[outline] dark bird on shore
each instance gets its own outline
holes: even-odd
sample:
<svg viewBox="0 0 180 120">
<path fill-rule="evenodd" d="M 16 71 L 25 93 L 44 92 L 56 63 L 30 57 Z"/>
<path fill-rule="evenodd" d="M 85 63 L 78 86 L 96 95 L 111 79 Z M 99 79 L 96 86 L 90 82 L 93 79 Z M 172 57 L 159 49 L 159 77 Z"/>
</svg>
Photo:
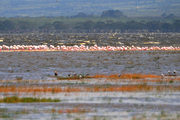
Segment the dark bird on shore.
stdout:
<svg viewBox="0 0 180 120">
<path fill-rule="evenodd" d="M 68 77 L 71 77 L 71 74 L 68 74 Z"/>
<path fill-rule="evenodd" d="M 121 77 L 121 74 L 119 74 L 118 77 Z"/>
<path fill-rule="evenodd" d="M 58 75 L 57 71 L 54 71 L 54 75 L 57 76 L 58 76 Z"/>
<path fill-rule="evenodd" d="M 177 75 L 177 71 L 175 70 L 173 71 L 174 75 Z"/>
</svg>

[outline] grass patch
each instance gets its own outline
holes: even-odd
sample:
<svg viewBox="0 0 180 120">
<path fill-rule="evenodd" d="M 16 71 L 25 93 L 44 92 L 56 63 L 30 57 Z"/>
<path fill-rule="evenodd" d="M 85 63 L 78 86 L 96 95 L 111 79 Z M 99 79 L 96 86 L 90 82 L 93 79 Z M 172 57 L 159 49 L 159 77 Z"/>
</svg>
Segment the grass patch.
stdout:
<svg viewBox="0 0 180 120">
<path fill-rule="evenodd" d="M 157 78 L 160 76 L 148 74 L 144 75 L 146 74 L 124 74 L 120 76 L 120 78 L 125 79 L 136 79 L 149 78 Z"/>
<path fill-rule="evenodd" d="M 60 102 L 60 100 L 59 99 L 55 99 L 47 98 L 49 99 L 44 98 L 40 99 L 41 98 L 36 98 L 28 97 L 20 98 L 16 96 L 11 96 L 13 97 L 8 97 L 1 99 L 0 98 L 0 103 L 26 103 L 41 102 Z"/>
<path fill-rule="evenodd" d="M 9 114 L 2 114 L 4 115 L 0 115 L 0 118 L 2 118 L 6 119 L 11 118 Z"/>
<path fill-rule="evenodd" d="M 139 74 L 133 73 L 135 74 L 121 74 L 123 75 L 117 74 L 107 75 L 101 74 L 97 74 L 93 76 L 85 75 L 70 76 L 70 77 L 57 76 L 57 79 L 60 80 L 69 80 L 76 79 L 91 78 L 100 78 L 115 79 L 139 79 L 152 78 L 156 78 L 156 79 L 161 77 L 161 76 L 149 74 Z"/>
<path fill-rule="evenodd" d="M 161 91 L 169 90 L 174 91 L 179 91 L 180 89 L 178 86 L 158 86 L 148 85 L 147 83 L 143 83 L 143 84 L 122 85 L 118 86 L 108 85 L 94 85 L 78 87 L 70 87 L 72 86 L 66 87 L 58 87 L 54 88 L 43 86 L 45 87 L 38 88 L 34 87 L 30 87 L 22 86 L 24 87 L 8 86 L 4 86 L 6 87 L 1 86 L 0 88 L 0 92 L 6 93 L 13 92 L 19 92 L 36 93 L 40 92 L 47 93 L 49 92 L 53 94 L 55 93 L 64 92 L 100 92 L 101 91 L 105 92 L 122 91 L 130 92 L 145 91 L 150 91 L 154 90 Z M 19 101 L 18 98 L 15 97 L 14 99 L 18 99 L 15 101 Z M 2 99 L 0 102 L 1 102 L 4 100 Z"/>
<path fill-rule="evenodd" d="M 90 76 L 82 75 L 77 75 L 79 76 L 74 76 L 66 77 L 58 76 L 57 79 L 60 80 L 66 80 L 77 79 L 88 78 L 92 78 Z"/>
<path fill-rule="evenodd" d="M 76 113 L 87 113 L 92 111 L 88 109 L 77 108 L 79 107 L 76 108 L 70 109 L 62 109 L 58 110 L 58 113 L 60 114 L 67 113 L 65 114 Z"/>
<path fill-rule="evenodd" d="M 101 74 L 99 75 L 90 76 L 89 78 L 103 78 L 116 79 L 114 78 L 119 79 L 119 78 L 122 79 L 136 79 L 151 78 L 160 78 L 160 76 L 148 74 L 124 74 L 120 75 L 114 74 L 108 76 L 106 75 Z"/>
<path fill-rule="evenodd" d="M 175 81 L 171 80 L 170 79 L 169 83 L 173 83 Z"/>
<path fill-rule="evenodd" d="M 119 99 L 120 104 L 122 101 L 122 99 Z"/>
<path fill-rule="evenodd" d="M 22 80 L 24 78 L 20 76 L 21 77 L 18 76 L 17 75 L 16 80 Z"/>
</svg>

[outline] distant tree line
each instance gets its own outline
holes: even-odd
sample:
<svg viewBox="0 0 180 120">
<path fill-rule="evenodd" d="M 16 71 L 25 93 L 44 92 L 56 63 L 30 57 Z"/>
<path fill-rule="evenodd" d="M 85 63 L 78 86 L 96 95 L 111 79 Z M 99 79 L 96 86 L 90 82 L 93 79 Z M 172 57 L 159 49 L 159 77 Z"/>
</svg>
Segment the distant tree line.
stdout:
<svg viewBox="0 0 180 120">
<path fill-rule="evenodd" d="M 175 20 L 171 23 L 164 21 L 159 21 L 155 20 L 149 21 L 141 21 L 129 20 L 124 22 L 116 20 L 116 21 L 113 20 L 114 18 L 118 19 L 127 18 L 121 11 L 115 10 L 107 10 L 109 11 L 104 11 L 101 16 L 102 19 L 109 17 L 111 18 L 112 16 L 112 21 L 111 19 L 105 20 L 106 21 L 101 20 L 97 20 L 87 19 L 84 21 L 76 21 L 66 22 L 66 20 L 56 19 L 53 21 L 48 20 L 48 19 L 48 17 L 46 22 L 40 22 L 44 20 L 40 18 L 37 22 L 32 20 L 34 18 L 30 18 L 23 20 L 19 19 L 15 20 L 11 18 L 2 20 L 0 18 L 0 31 L 1 33 L 10 32 L 33 32 L 35 31 L 44 32 L 92 32 L 134 32 L 138 31 L 155 32 L 159 31 L 160 32 L 180 32 L 180 20 L 178 19 L 173 19 Z M 79 15 L 73 17 L 89 17 L 82 13 L 77 14 Z M 71 19 L 77 19 L 75 18 L 68 18 Z M 51 18 L 49 18 L 49 19 L 53 19 Z M 83 19 L 85 18 L 80 18 Z"/>
<path fill-rule="evenodd" d="M 47 32 L 51 32 L 55 31 L 60 32 L 100 32 L 119 31 L 123 32 L 126 31 L 141 31 L 145 30 L 149 32 L 153 32 L 157 31 L 164 32 L 180 32 L 180 20 L 175 20 L 172 24 L 155 21 L 146 22 L 146 23 L 143 21 L 139 22 L 133 21 L 123 22 L 105 21 L 107 22 L 99 21 L 96 22 L 88 20 L 90 21 L 73 23 L 67 24 L 63 22 L 59 21 L 56 21 L 51 24 L 52 23 L 44 23 L 43 25 L 39 26 L 33 23 L 24 21 L 25 22 L 19 22 L 15 23 L 11 21 L 7 20 L 3 21 L 0 21 L 0 32 L 31 32 L 36 31 Z"/>
</svg>

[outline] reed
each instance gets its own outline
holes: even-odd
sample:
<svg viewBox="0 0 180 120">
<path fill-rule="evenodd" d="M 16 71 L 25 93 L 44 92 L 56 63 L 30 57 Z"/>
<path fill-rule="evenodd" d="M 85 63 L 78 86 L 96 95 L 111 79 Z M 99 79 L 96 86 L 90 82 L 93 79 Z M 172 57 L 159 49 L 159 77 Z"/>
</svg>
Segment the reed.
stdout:
<svg viewBox="0 0 180 120">
<path fill-rule="evenodd" d="M 135 79 L 150 78 L 159 78 L 161 77 L 157 75 L 147 74 L 141 74 L 136 73 L 132 74 L 121 74 L 123 75 L 114 74 L 107 76 L 109 75 L 97 74 L 93 76 L 90 76 L 90 78 L 101 78 L 116 79 Z"/>
<path fill-rule="evenodd" d="M 145 74 L 124 74 L 119 77 L 122 79 L 137 79 L 150 78 L 159 78 L 161 77 L 157 75 Z"/>
<path fill-rule="evenodd" d="M 62 114 L 63 113 L 86 113 L 91 111 L 88 109 L 76 108 L 72 108 L 74 109 L 62 109 L 58 110 L 58 113 Z"/>
<path fill-rule="evenodd" d="M 130 92 L 147 91 L 151 91 L 155 90 L 160 91 L 167 90 L 176 91 L 180 91 L 180 88 L 177 86 L 158 86 L 160 85 L 155 86 L 151 85 L 147 85 L 147 83 L 142 83 L 144 84 L 138 84 L 124 85 L 118 86 L 108 85 L 110 86 L 104 85 L 96 85 L 80 87 L 55 87 L 57 88 L 51 87 L 45 87 L 41 88 L 33 87 L 16 87 L 12 86 L 0 87 L 0 92 L 7 93 L 35 93 L 41 93 L 39 92 L 46 93 L 54 93 L 52 94 L 63 92 L 68 92 L 66 93 L 73 92 L 112 92 L 117 91 L 122 92 L 120 91 L 126 92 L 124 91 Z"/>
<path fill-rule="evenodd" d="M 26 103 L 41 102 L 60 102 L 60 100 L 59 99 L 55 99 L 47 98 L 49 99 L 44 98 L 40 99 L 41 98 L 36 98 L 28 97 L 20 98 L 16 96 L 11 96 L 13 97 L 6 97 L 2 99 L 0 99 L 0 103 Z"/>
<path fill-rule="evenodd" d="M 91 76 L 87 75 L 89 76 L 82 75 L 80 76 L 82 77 L 78 76 L 65 77 L 59 76 L 56 78 L 59 80 L 78 80 L 76 79 L 80 80 L 84 78 L 99 78 L 114 79 L 138 79 L 153 78 L 160 78 L 162 77 L 158 75 L 146 74 L 141 74 L 136 73 L 132 74 L 121 74 L 123 75 L 114 74 L 110 75 L 98 74 Z"/>
</svg>

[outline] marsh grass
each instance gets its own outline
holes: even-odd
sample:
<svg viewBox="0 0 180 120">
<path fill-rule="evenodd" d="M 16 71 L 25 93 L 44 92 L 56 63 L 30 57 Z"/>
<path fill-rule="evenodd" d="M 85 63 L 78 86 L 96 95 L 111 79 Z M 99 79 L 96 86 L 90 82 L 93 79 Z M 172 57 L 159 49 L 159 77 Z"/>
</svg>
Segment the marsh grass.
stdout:
<svg viewBox="0 0 180 120">
<path fill-rule="evenodd" d="M 159 78 L 161 77 L 157 75 L 145 74 L 124 74 L 120 75 L 116 74 L 108 75 L 98 74 L 96 75 L 88 77 L 91 78 L 101 78 L 116 79 L 137 79 L 152 78 Z"/>
<path fill-rule="evenodd" d="M 0 99 L 0 103 L 26 103 L 41 102 L 60 102 L 60 100 L 59 99 L 55 99 L 47 98 L 49 99 L 44 98 L 40 99 L 41 98 L 36 98 L 28 97 L 20 98 L 16 96 L 11 96 L 13 97 L 6 97 L 2 99 Z"/>
<path fill-rule="evenodd" d="M 175 91 L 179 91 L 180 89 L 179 87 L 173 86 L 159 86 L 147 85 L 147 83 L 142 83 L 144 84 L 130 85 L 115 86 L 109 85 L 110 86 L 104 85 L 96 85 L 90 86 L 74 87 L 68 86 L 70 87 L 54 87 L 42 86 L 38 88 L 37 87 L 27 86 L 28 87 L 24 86 L 22 87 L 10 86 L 0 87 L 0 92 L 6 93 L 13 92 L 13 93 L 16 92 L 36 93 L 40 93 L 40 92 L 44 93 L 48 93 L 49 92 L 53 94 L 55 93 L 64 92 L 68 92 L 66 93 L 73 92 L 112 92 L 114 91 L 129 92 L 148 91 L 155 91 L 153 90 L 160 91 L 164 91 L 168 90 Z"/>
<path fill-rule="evenodd" d="M 151 78 L 159 78 L 161 77 L 157 75 L 145 74 L 123 74 L 120 76 L 117 74 L 107 75 L 101 74 L 97 74 L 93 76 L 89 76 L 81 75 L 81 77 L 79 76 L 66 77 L 58 76 L 57 79 L 60 80 L 76 79 L 89 78 L 100 78 L 115 79 L 136 79 Z"/>
<path fill-rule="evenodd" d="M 122 103 L 122 98 L 120 98 L 119 101 L 119 103 Z"/>
<path fill-rule="evenodd" d="M 2 118 L 7 119 L 11 117 L 7 108 L 0 108 L 0 118 Z"/>
<path fill-rule="evenodd" d="M 68 77 L 58 76 L 57 79 L 60 80 L 70 80 L 75 79 L 73 80 L 86 78 L 91 78 L 93 77 L 82 75 L 80 76 L 79 74 L 78 76 L 74 76 Z"/>
<path fill-rule="evenodd" d="M 169 83 L 173 83 L 175 81 L 171 80 L 170 79 Z"/>
<path fill-rule="evenodd" d="M 9 113 L 5 113 L 1 115 L 0 114 L 0 118 L 2 118 L 6 119 L 11 118 L 10 114 Z"/>
<path fill-rule="evenodd" d="M 16 80 L 22 80 L 24 78 L 22 76 L 18 76 L 17 75 Z"/>
<path fill-rule="evenodd" d="M 84 109 L 77 107 L 78 108 L 68 109 L 62 109 L 58 110 L 58 113 L 60 114 L 67 113 L 65 114 L 74 113 L 86 113 L 92 111 L 88 109 Z"/>
</svg>

